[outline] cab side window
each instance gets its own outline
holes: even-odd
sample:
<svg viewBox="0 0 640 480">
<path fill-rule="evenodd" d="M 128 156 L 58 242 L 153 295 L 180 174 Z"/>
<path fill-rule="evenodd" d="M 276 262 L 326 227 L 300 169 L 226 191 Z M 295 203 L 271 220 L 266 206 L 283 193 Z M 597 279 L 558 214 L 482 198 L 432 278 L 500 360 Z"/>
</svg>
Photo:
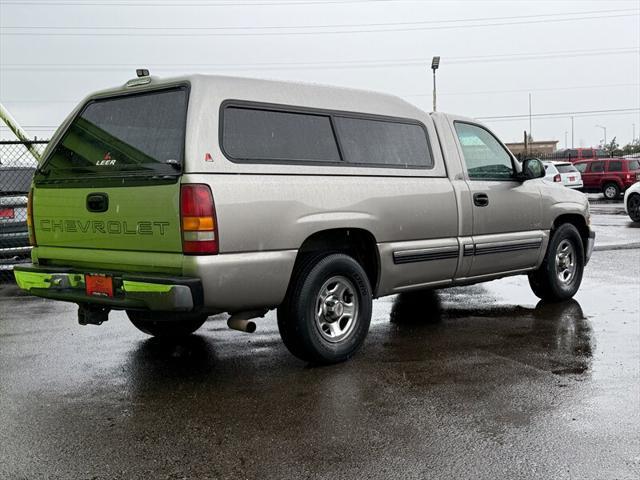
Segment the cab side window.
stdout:
<svg viewBox="0 0 640 480">
<path fill-rule="evenodd" d="M 514 169 L 511 156 L 492 134 L 480 126 L 461 122 L 454 122 L 455 130 L 462 149 L 469 177 L 473 180 L 512 180 L 514 176 Z"/>
</svg>

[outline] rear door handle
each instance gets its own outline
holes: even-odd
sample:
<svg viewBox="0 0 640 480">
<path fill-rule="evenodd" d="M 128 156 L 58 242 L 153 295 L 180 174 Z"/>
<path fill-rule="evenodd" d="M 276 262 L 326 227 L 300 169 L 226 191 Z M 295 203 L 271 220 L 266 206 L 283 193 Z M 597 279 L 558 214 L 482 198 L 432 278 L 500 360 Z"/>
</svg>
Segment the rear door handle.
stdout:
<svg viewBox="0 0 640 480">
<path fill-rule="evenodd" d="M 104 212 L 108 210 L 109 202 L 108 195 L 105 193 L 92 193 L 87 196 L 86 203 L 87 210 L 91 212 Z"/>
<path fill-rule="evenodd" d="M 488 206 L 489 202 L 489 198 L 487 194 L 485 193 L 475 193 L 473 196 L 474 205 L 480 207 Z"/>
</svg>

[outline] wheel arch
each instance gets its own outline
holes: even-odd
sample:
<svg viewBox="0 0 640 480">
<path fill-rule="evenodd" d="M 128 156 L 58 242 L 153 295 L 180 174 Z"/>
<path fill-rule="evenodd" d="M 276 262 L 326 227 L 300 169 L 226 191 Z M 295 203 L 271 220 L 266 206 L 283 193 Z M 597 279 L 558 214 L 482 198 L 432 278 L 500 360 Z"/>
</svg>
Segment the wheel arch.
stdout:
<svg viewBox="0 0 640 480">
<path fill-rule="evenodd" d="M 579 233 L 582 240 L 584 251 L 587 252 L 587 245 L 589 238 L 590 229 L 584 216 L 578 213 L 565 213 L 557 216 L 554 220 L 551 230 L 551 234 L 563 224 L 567 223 L 575 226 Z"/>
<path fill-rule="evenodd" d="M 374 236 L 370 231 L 360 228 L 334 228 L 317 231 L 307 237 L 303 242 L 298 251 L 294 265 L 293 272 L 310 256 L 319 254 L 323 252 L 338 252 L 348 254 L 357 260 L 366 272 L 374 297 L 379 283 L 380 271 L 380 258 L 376 240 Z"/>
</svg>

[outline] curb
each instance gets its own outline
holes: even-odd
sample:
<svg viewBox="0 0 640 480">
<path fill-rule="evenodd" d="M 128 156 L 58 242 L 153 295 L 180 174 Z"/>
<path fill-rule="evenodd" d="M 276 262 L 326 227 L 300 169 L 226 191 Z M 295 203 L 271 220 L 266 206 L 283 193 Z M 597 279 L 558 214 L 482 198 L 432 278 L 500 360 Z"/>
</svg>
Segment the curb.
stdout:
<svg viewBox="0 0 640 480">
<path fill-rule="evenodd" d="M 634 242 L 630 243 L 624 244 L 594 245 L 594 251 L 604 251 L 619 250 L 636 249 L 640 249 L 640 242 Z"/>
</svg>

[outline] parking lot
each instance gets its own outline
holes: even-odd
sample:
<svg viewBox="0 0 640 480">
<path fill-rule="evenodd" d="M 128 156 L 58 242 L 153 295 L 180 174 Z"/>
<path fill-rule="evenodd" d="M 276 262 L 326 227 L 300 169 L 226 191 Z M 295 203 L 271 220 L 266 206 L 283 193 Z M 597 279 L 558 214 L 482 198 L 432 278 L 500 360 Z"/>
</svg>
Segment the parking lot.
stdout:
<svg viewBox="0 0 640 480">
<path fill-rule="evenodd" d="M 585 272 L 584 283 L 574 300 L 558 304 L 543 304 L 531 293 L 525 277 L 513 277 L 470 287 L 389 297 L 375 301 L 371 332 L 363 349 L 350 362 L 328 367 L 310 367 L 289 354 L 280 341 L 273 311 L 259 323 L 256 334 L 244 334 L 227 329 L 224 315 L 211 318 L 197 334 L 177 342 L 150 339 L 132 327 L 123 313 L 115 312 L 102 327 L 78 327 L 74 305 L 16 295 L 11 285 L 4 285 L 0 303 L 0 478 L 403 478 L 552 478 L 631 479 L 640 476 L 640 230 L 612 207 L 595 205 L 593 219 L 597 249 Z"/>
</svg>

